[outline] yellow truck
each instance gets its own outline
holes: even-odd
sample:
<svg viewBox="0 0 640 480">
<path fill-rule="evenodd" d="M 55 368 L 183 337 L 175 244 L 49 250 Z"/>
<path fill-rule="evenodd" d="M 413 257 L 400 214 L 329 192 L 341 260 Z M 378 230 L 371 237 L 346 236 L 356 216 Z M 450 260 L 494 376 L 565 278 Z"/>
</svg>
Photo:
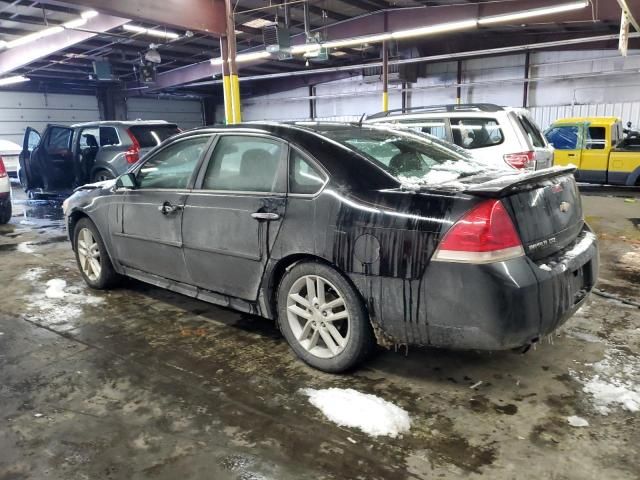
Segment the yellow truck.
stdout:
<svg viewBox="0 0 640 480">
<path fill-rule="evenodd" d="M 575 165 L 578 169 L 576 173 L 577 180 L 582 182 L 619 185 L 640 186 L 640 135 L 636 132 L 625 135 L 621 119 L 616 117 L 580 117 L 563 119 L 555 121 L 545 132 L 545 136 L 550 144 L 554 147 L 554 165 Z"/>
</svg>

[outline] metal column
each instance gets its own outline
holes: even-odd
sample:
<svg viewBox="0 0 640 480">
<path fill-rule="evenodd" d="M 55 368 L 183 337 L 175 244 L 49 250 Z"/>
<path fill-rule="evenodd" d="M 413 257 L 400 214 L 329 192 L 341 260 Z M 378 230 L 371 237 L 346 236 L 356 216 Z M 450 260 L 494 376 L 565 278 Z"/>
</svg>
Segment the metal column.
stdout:
<svg viewBox="0 0 640 480">
<path fill-rule="evenodd" d="M 236 61 L 236 48 L 235 25 L 231 0 L 225 0 L 225 4 L 227 17 L 227 37 L 229 78 L 231 98 L 232 122 L 227 123 L 239 123 L 242 121 L 241 114 L 241 108 L 240 91 L 237 66 Z"/>
<path fill-rule="evenodd" d="M 389 109 L 388 92 L 388 62 L 389 58 L 388 51 L 388 46 L 386 41 L 383 41 L 382 47 L 383 53 L 382 79 L 383 83 L 382 104 L 382 111 L 386 113 Z"/>
<path fill-rule="evenodd" d="M 225 114 L 225 124 L 233 124 L 233 110 L 230 75 L 228 61 L 228 43 L 226 37 L 220 37 L 220 47 L 222 63 L 223 85 L 224 108 Z"/>
</svg>

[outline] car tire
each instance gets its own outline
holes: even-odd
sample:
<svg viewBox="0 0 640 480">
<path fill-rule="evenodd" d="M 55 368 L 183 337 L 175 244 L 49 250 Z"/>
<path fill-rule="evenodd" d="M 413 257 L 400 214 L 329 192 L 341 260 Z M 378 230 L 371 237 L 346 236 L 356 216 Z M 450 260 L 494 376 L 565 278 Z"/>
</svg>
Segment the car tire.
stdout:
<svg viewBox="0 0 640 480">
<path fill-rule="evenodd" d="M 115 177 L 110 171 L 102 169 L 95 172 L 92 177 L 92 183 L 108 180 L 114 179 Z"/>
<path fill-rule="evenodd" d="M 303 361 L 315 368 L 330 373 L 339 373 L 353 368 L 363 361 L 375 348 L 375 339 L 369 317 L 359 293 L 342 274 L 326 264 L 312 261 L 305 261 L 297 264 L 286 272 L 278 288 L 278 320 L 281 331 L 292 349 Z"/>
<path fill-rule="evenodd" d="M 11 220 L 12 214 L 12 205 L 10 200 L 8 200 L 0 204 L 0 224 L 6 224 Z"/>
<path fill-rule="evenodd" d="M 120 279 L 120 277 L 114 269 L 111 261 L 102 239 L 95 225 L 90 219 L 85 217 L 78 221 L 74 229 L 74 241 L 76 261 L 81 274 L 88 286 L 95 289 L 108 289 L 117 285 Z"/>
</svg>

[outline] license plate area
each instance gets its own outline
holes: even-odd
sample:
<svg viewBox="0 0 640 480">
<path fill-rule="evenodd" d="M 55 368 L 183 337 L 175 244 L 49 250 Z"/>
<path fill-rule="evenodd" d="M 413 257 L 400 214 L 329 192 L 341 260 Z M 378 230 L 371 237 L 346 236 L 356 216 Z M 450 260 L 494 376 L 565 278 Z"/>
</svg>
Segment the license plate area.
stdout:
<svg viewBox="0 0 640 480">
<path fill-rule="evenodd" d="M 573 305 L 575 305 L 584 299 L 593 285 L 591 262 L 591 260 L 584 265 L 568 274 L 568 278 L 570 286 L 570 290 L 572 293 Z"/>
</svg>

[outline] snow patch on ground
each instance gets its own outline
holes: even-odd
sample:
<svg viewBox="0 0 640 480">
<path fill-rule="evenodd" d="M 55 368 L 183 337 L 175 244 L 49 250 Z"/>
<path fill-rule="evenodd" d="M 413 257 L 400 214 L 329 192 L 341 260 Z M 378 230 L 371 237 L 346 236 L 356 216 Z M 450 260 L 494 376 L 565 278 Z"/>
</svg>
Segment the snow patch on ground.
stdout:
<svg viewBox="0 0 640 480">
<path fill-rule="evenodd" d="M 411 425 L 409 414 L 403 409 L 375 395 L 365 394 L 352 389 L 329 388 L 320 390 L 312 389 L 305 389 L 301 392 L 308 396 L 310 403 L 322 411 L 329 420 L 339 425 L 359 429 L 370 436 L 386 436 L 395 437 L 409 430 Z"/>
<path fill-rule="evenodd" d="M 640 248 L 636 251 L 631 251 L 627 252 L 620 257 L 619 262 L 624 265 L 628 266 L 628 267 L 636 270 L 640 270 Z"/>
<path fill-rule="evenodd" d="M 24 280 L 30 281 L 32 282 L 40 279 L 40 277 L 47 271 L 43 268 L 39 267 L 33 267 L 35 268 L 31 268 L 21 275 L 20 278 Z"/>
<path fill-rule="evenodd" d="M 569 424 L 570 425 L 574 427 L 585 427 L 589 426 L 589 422 L 585 419 L 581 417 L 575 416 L 568 416 L 567 420 Z"/>
<path fill-rule="evenodd" d="M 17 251 L 23 253 L 34 253 L 33 247 L 32 249 L 31 246 L 30 242 L 22 242 L 17 245 Z"/>
<path fill-rule="evenodd" d="M 65 280 L 59 279 L 52 279 L 46 282 L 47 288 L 45 292 L 45 296 L 49 298 L 58 299 L 64 298 L 67 294 L 63 291 L 67 284 Z"/>
<path fill-rule="evenodd" d="M 617 349 L 610 349 L 605 354 L 605 358 L 593 365 L 595 374 L 591 378 L 578 376 L 578 380 L 583 383 L 583 391 L 588 394 L 596 410 L 603 415 L 608 415 L 617 406 L 631 412 L 640 412 L 640 358 Z"/>
</svg>

